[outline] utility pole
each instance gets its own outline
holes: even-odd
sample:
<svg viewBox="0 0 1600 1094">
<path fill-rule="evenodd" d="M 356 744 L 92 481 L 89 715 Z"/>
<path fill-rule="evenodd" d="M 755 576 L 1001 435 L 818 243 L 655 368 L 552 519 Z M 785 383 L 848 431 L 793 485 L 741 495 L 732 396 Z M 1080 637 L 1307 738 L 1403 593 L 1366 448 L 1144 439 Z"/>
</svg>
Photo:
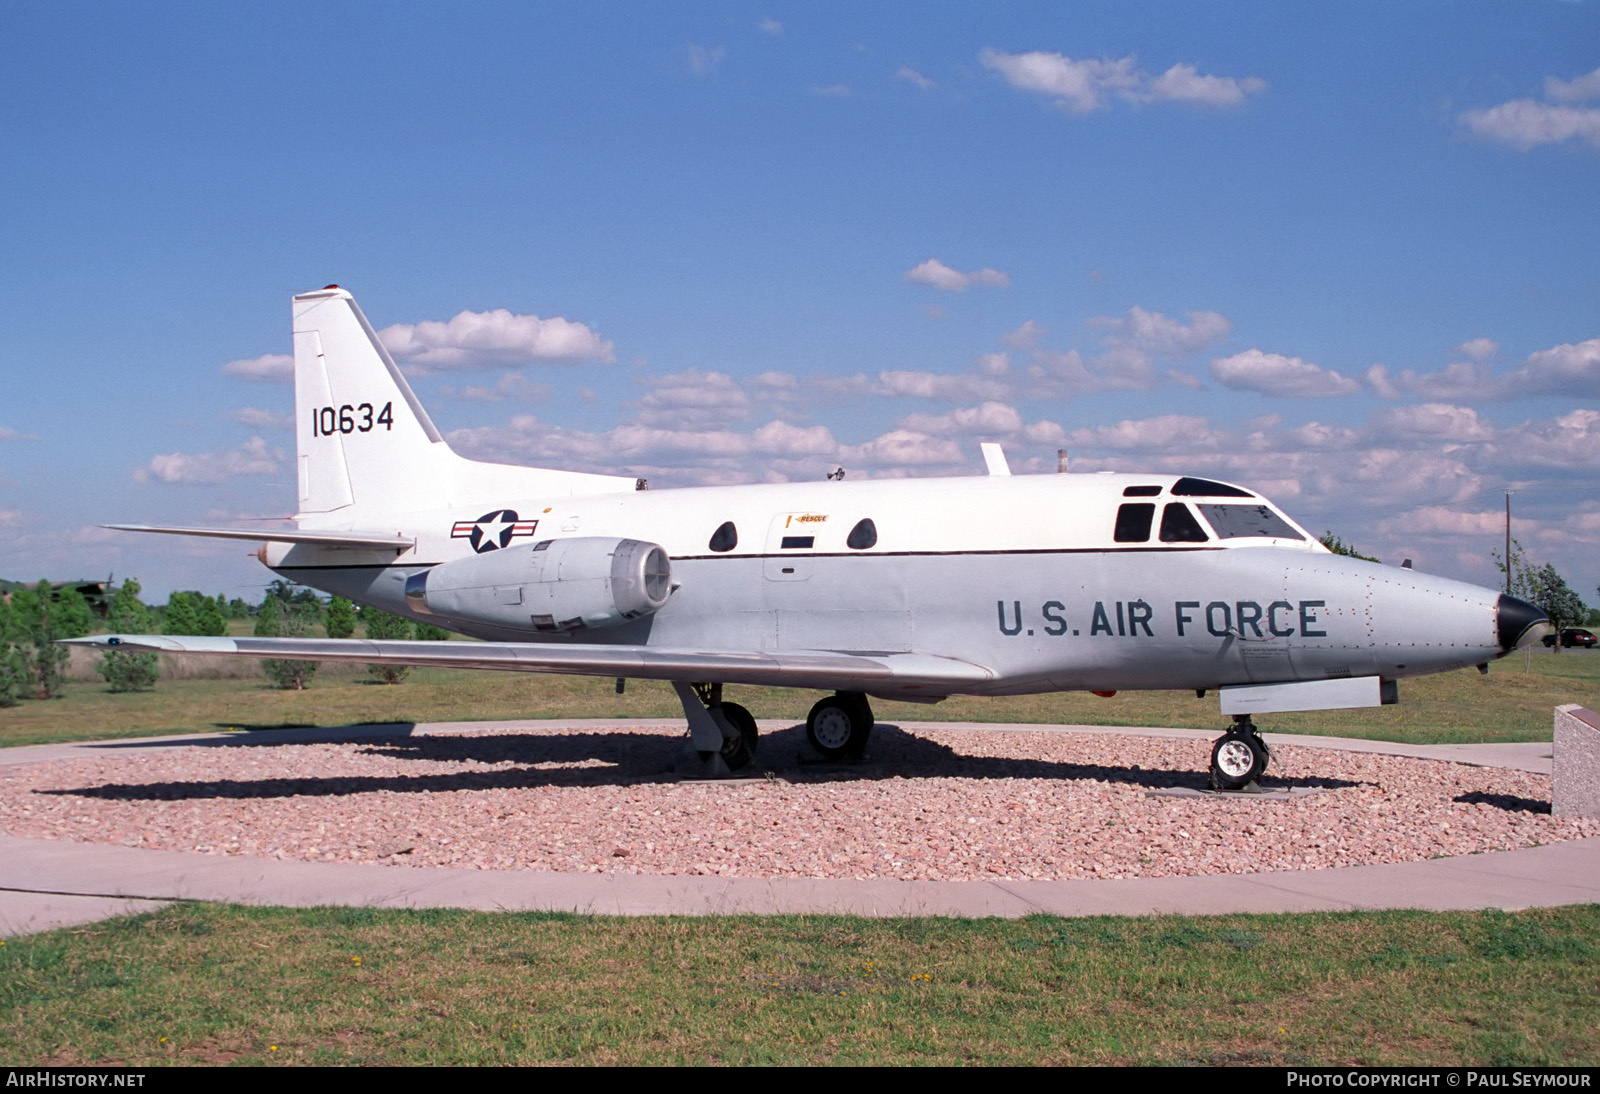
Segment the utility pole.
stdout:
<svg viewBox="0 0 1600 1094">
<path fill-rule="evenodd" d="M 1505 546 L 1505 561 L 1506 593 L 1510 594 L 1512 589 L 1511 548 L 1511 493 L 1507 490 L 1506 495 Z"/>
</svg>

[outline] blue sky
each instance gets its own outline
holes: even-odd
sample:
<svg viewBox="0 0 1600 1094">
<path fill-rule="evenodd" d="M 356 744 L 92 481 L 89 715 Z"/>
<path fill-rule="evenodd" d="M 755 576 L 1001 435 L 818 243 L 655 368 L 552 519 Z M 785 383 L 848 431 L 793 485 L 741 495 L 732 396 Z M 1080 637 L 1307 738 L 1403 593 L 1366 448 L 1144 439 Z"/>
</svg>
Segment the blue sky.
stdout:
<svg viewBox="0 0 1600 1094">
<path fill-rule="evenodd" d="M 103 532 L 100 521 L 212 523 L 286 515 L 294 505 L 287 298 L 334 281 L 354 291 L 456 448 L 474 457 L 646 476 L 657 486 L 748 481 L 979 473 L 979 441 L 1001 440 L 1015 469 L 1050 471 L 1065 447 L 1073 468 L 1205 473 L 1260 488 L 1317 533 L 1327 529 L 1384 559 L 1491 585 L 1509 488 L 1520 541 L 1595 602 L 1600 560 L 1600 5 L 1528 0 L 1512 3 L 502 4 L 0 4 L 0 138 L 8 198 L 0 207 L 0 577 L 136 576 L 157 601 L 175 587 L 256 598 L 270 575 L 236 546 Z"/>
</svg>

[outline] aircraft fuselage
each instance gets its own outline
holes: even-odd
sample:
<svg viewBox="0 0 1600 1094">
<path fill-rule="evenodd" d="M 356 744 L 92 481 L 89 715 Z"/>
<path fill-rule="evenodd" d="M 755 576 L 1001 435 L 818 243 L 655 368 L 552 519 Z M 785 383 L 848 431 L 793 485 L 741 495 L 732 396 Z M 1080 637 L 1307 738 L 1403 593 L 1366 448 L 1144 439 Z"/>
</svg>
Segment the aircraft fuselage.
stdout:
<svg viewBox="0 0 1600 1094">
<path fill-rule="evenodd" d="M 492 641 L 542 641 L 758 651 L 809 650 L 933 654 L 983 665 L 990 677 L 952 690 L 989 695 L 1063 690 L 1185 689 L 1372 676 L 1394 679 L 1480 664 L 1503 654 L 1495 591 L 1330 553 L 1263 498 L 1228 486 L 1233 496 L 1173 495 L 1175 486 L 1210 480 L 1117 474 L 812 483 L 611 493 L 408 515 L 396 525 L 417 544 L 405 553 L 275 543 L 263 560 L 289 579 Z M 617 625 L 548 636 L 528 625 L 416 612 L 404 595 L 406 578 L 458 560 L 515 554 L 562 536 L 631 538 L 659 544 L 671 559 L 673 591 L 659 611 Z M 1186 542 L 1164 541 L 1152 518 L 1143 541 L 1126 542 L 1125 506 L 1182 507 L 1193 524 Z M 1264 511 L 1267 535 L 1220 534 L 1217 526 L 1233 507 Z M 870 521 L 872 543 L 856 535 Z"/>
</svg>

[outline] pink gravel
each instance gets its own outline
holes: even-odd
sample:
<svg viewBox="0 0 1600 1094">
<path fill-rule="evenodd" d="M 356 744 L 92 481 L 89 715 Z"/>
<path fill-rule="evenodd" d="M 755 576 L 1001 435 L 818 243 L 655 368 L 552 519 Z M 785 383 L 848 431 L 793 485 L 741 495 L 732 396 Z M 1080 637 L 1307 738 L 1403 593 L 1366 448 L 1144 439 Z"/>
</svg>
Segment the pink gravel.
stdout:
<svg viewBox="0 0 1600 1094">
<path fill-rule="evenodd" d="M 149 848 L 307 860 L 573 872 L 915 880 L 1123 878 L 1312 869 L 1428 859 L 1600 835 L 1600 820 L 1551 818 L 1549 776 L 1392 756 L 1278 746 L 1266 785 L 1319 788 L 1316 793 L 1280 800 L 1225 800 L 1150 795 L 1151 789 L 1203 785 L 1210 744 L 1196 740 L 1047 732 L 877 729 L 869 764 L 854 768 L 796 766 L 804 731 L 789 728 L 763 740 L 763 759 L 776 773 L 761 780 L 683 782 L 669 772 L 683 748 L 681 730 L 630 727 L 563 730 L 489 728 L 340 743 L 271 743 L 124 751 L 14 768 L 0 782 L 0 827 L 13 835 Z"/>
</svg>

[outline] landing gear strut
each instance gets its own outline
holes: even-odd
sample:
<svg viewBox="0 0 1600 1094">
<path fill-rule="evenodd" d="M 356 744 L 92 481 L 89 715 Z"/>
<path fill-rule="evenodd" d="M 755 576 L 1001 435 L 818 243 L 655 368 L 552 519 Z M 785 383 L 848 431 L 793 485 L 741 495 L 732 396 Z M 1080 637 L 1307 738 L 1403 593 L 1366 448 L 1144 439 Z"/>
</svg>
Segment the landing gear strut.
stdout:
<svg viewBox="0 0 1600 1094">
<path fill-rule="evenodd" d="M 807 740 L 816 751 L 829 760 L 847 758 L 859 760 L 864 753 L 867 741 L 874 724 L 874 718 L 866 696 L 859 692 L 841 692 L 817 702 L 807 716 Z"/>
<path fill-rule="evenodd" d="M 704 777 L 720 777 L 752 764 L 757 750 L 758 734 L 754 718 L 744 706 L 722 700 L 722 685 L 718 683 L 688 683 L 673 681 L 673 686 L 683 706 L 690 732 L 690 750 Z"/>
<path fill-rule="evenodd" d="M 1267 767 L 1271 755 L 1248 714 L 1232 715 L 1234 725 L 1225 735 L 1217 739 L 1213 745 L 1210 768 L 1211 787 L 1215 790 L 1241 790 L 1255 783 Z"/>
</svg>

